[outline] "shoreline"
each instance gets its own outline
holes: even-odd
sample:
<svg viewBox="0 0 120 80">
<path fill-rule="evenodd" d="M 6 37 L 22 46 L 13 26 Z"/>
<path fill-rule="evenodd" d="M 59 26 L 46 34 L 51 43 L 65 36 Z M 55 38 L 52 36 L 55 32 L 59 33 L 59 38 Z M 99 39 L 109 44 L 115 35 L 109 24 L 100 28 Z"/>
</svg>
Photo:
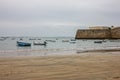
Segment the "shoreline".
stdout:
<svg viewBox="0 0 120 80">
<path fill-rule="evenodd" d="M 0 80 L 116 80 L 120 79 L 120 53 L 118 50 L 117 54 L 114 54 L 114 51 L 109 51 L 111 52 L 89 52 L 81 54 L 66 55 L 62 55 L 58 56 L 59 55 L 47 56 L 27 57 L 23 57 L 5 58 L 0 58 Z"/>
<path fill-rule="evenodd" d="M 77 53 L 83 53 L 96 52 L 120 52 L 120 48 L 116 48 L 114 49 L 101 49 L 91 50 L 79 51 L 79 49 Z"/>
<path fill-rule="evenodd" d="M 88 50 L 81 50 L 77 49 L 67 50 L 49 50 L 51 51 L 47 50 L 17 50 L 19 51 L 14 50 L 16 51 L 12 50 L 14 51 L 11 50 L 7 52 L 8 51 L 3 52 L 2 50 L 0 53 L 0 58 L 15 58 L 16 57 L 17 58 L 22 57 L 20 58 L 24 57 L 28 58 L 26 57 L 35 57 L 50 56 L 60 56 L 71 55 L 82 54 L 89 53 L 87 54 L 92 53 L 97 53 L 95 52 L 99 53 L 103 53 L 114 52 L 118 52 L 119 53 L 120 52 L 120 48 L 113 48 L 115 49 L 111 48 L 113 49 L 96 49 L 92 50 L 94 49 Z"/>
</svg>

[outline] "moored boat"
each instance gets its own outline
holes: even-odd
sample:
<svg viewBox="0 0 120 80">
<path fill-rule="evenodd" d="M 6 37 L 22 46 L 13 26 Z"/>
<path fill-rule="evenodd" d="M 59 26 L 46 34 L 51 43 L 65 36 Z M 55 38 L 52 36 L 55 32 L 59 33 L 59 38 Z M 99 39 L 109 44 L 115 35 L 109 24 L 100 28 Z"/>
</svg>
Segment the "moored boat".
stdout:
<svg viewBox="0 0 120 80">
<path fill-rule="evenodd" d="M 71 39 L 71 41 L 76 41 L 76 39 Z"/>
<path fill-rule="evenodd" d="M 56 42 L 56 40 L 44 40 L 47 42 Z"/>
<path fill-rule="evenodd" d="M 47 42 L 45 41 L 43 42 L 33 42 L 34 45 L 45 45 L 46 47 Z"/>
<path fill-rule="evenodd" d="M 24 46 L 22 47 L 27 46 L 31 46 L 31 43 L 25 42 L 23 42 L 17 41 L 17 46 L 22 46 L 20 47 Z"/>
<path fill-rule="evenodd" d="M 94 41 L 94 43 L 102 43 L 102 41 Z"/>
<path fill-rule="evenodd" d="M 62 40 L 62 42 L 69 42 L 69 40 Z"/>
<path fill-rule="evenodd" d="M 0 38 L 0 41 L 4 41 L 6 39 Z"/>
</svg>

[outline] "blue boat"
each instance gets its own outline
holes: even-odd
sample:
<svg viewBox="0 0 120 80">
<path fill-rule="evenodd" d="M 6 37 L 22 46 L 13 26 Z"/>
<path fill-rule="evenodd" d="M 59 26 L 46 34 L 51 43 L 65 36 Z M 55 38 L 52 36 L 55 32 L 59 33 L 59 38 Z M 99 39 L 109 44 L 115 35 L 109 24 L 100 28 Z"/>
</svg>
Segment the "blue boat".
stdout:
<svg viewBox="0 0 120 80">
<path fill-rule="evenodd" d="M 23 47 L 26 46 L 31 46 L 31 43 L 23 42 L 21 42 L 17 41 L 17 45 L 22 47 L 23 45 Z"/>
</svg>

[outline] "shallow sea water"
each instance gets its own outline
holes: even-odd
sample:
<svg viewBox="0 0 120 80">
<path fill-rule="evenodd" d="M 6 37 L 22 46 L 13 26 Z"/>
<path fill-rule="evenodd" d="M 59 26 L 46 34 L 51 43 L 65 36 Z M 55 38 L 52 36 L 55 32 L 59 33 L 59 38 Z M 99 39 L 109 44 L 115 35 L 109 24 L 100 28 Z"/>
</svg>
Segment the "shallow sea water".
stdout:
<svg viewBox="0 0 120 80">
<path fill-rule="evenodd" d="M 4 40 L 0 41 L 0 57 L 13 57 L 34 56 L 38 56 L 55 55 L 66 55 L 78 53 L 76 52 L 79 51 L 93 50 L 108 49 L 120 49 L 120 39 L 116 40 L 107 40 L 109 39 L 101 40 L 88 40 L 86 39 L 76 40 L 75 41 L 73 37 L 22 37 L 22 41 L 28 42 L 31 43 L 31 47 L 21 47 L 17 46 L 17 41 L 20 41 L 20 38 L 11 38 L 9 37 Z M 41 42 L 46 41 L 47 43 L 47 45 L 46 46 L 42 45 L 34 45 L 33 43 L 34 41 Z M 102 41 L 102 43 L 94 43 L 94 41 Z"/>
</svg>

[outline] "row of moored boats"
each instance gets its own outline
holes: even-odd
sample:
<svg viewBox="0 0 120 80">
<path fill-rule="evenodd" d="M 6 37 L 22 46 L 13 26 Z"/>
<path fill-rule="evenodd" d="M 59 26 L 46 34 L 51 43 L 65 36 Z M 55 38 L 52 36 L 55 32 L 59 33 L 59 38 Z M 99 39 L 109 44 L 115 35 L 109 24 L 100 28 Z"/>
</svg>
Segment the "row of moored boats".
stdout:
<svg viewBox="0 0 120 80">
<path fill-rule="evenodd" d="M 22 46 L 20 47 L 25 46 L 31 46 L 31 43 L 27 42 L 19 41 L 17 41 L 17 46 Z M 47 42 L 45 41 L 43 42 L 33 42 L 33 45 L 42 45 L 46 46 Z"/>
</svg>

